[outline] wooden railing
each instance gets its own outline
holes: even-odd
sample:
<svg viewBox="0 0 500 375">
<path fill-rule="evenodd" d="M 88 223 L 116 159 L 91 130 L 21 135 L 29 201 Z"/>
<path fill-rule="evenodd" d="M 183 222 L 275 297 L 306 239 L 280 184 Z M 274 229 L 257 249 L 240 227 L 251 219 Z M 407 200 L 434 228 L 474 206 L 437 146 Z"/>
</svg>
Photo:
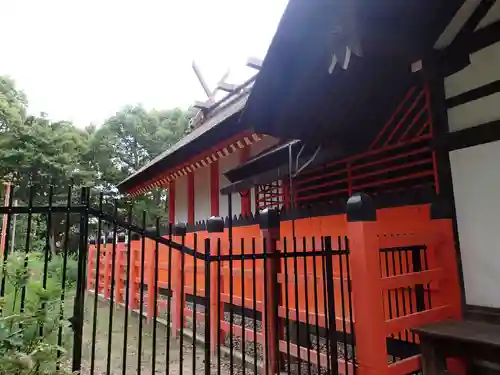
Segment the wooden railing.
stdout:
<svg viewBox="0 0 500 375">
<path fill-rule="evenodd" d="M 324 216 L 295 220 L 295 241 L 291 221 L 282 221 L 280 227 L 280 239 L 275 246 L 281 257 L 279 270 L 268 282 L 279 285 L 276 318 L 281 327 L 276 342 L 267 342 L 271 354 L 275 350 L 325 368 L 336 365 L 343 374 L 352 373 L 354 362 L 361 374 L 406 374 L 419 370 L 418 339 L 408 331 L 416 325 L 460 316 L 460 293 L 451 219 L 430 219 L 430 204 L 377 210 L 377 221 L 348 222 L 346 214 Z M 154 301 L 158 300 L 157 306 L 159 317 L 168 310 L 171 314 L 173 333 L 177 334 L 185 323 L 184 317 L 193 318 L 194 312 L 185 305 L 186 298 L 206 298 L 205 261 L 183 254 L 144 237 L 127 243 L 103 244 L 101 249 L 99 284 L 95 287 L 96 244 L 89 247 L 88 290 L 97 290 L 106 299 L 110 298 L 111 276 L 115 281 L 114 301 L 123 304 L 126 299 L 127 272 L 126 255 L 130 246 L 129 308 L 137 310 L 141 304 L 141 278 L 144 282 L 143 300 L 144 314 L 151 320 L 154 316 Z M 266 312 L 264 259 L 238 261 L 246 254 L 263 254 L 262 230 L 256 225 L 233 228 L 231 258 L 228 232 L 213 235 L 203 231 L 172 239 L 202 253 L 206 252 L 203 245 L 209 237 L 211 254 L 220 255 L 227 260 L 210 262 L 211 339 L 212 351 L 217 347 L 219 330 L 223 341 L 226 336 L 244 337 L 246 341 L 266 345 L 266 323 L 259 331 L 237 324 L 232 325 L 221 316 L 226 307 L 244 308 L 264 318 Z M 281 326 L 284 322 L 305 324 L 312 332 L 334 328 L 339 336 L 338 345 L 347 357 L 334 361 L 326 352 L 313 350 L 299 340 L 293 341 L 282 339 L 287 327 Z M 325 255 L 306 257 L 299 255 L 286 258 L 286 253 L 323 252 L 329 246 L 334 250 L 346 250 L 346 258 L 332 257 L 332 279 L 326 277 Z M 158 246 L 158 292 L 154 289 L 155 251 Z M 335 307 L 333 318 L 329 315 L 328 297 L 333 292 Z M 206 317 L 203 311 L 197 311 L 195 320 L 203 321 Z M 113 247 L 115 251 L 115 272 L 112 271 Z M 168 306 L 169 295 L 172 299 L 172 307 Z M 144 261 L 144 276 L 140 273 Z"/>
</svg>

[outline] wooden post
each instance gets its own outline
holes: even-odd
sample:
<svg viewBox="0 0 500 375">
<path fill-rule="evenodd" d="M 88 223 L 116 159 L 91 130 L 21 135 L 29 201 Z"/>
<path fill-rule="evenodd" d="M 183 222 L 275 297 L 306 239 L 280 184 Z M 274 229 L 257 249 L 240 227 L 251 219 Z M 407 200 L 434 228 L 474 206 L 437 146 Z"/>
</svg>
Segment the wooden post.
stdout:
<svg viewBox="0 0 500 375">
<path fill-rule="evenodd" d="M 278 308 L 282 302 L 279 298 L 278 287 L 277 283 L 280 263 L 279 257 L 268 257 L 265 261 L 265 272 L 264 277 L 266 280 L 261 287 L 266 288 L 263 294 L 265 298 L 264 310 L 262 314 L 262 324 L 264 333 L 268 338 L 268 350 L 264 350 L 264 365 L 263 374 L 274 374 L 279 373 L 279 340 L 282 339 L 282 330 L 278 325 L 279 321 L 278 316 Z M 280 221 L 277 209 L 264 209 L 260 214 L 260 226 L 262 238 L 265 244 L 264 250 L 266 254 L 273 255 L 277 252 L 276 242 L 279 238 L 280 234 Z"/>
<path fill-rule="evenodd" d="M 8 215 L 4 214 L 2 220 L 2 228 L 0 242 L 0 257 L 1 255 L 2 257 L 5 252 L 5 246 L 7 238 L 7 223 Z M 11 186 L 13 186 L 9 183 L 4 183 L 5 188 L 4 207 L 8 207 L 9 205 L 11 190 Z"/>
<path fill-rule="evenodd" d="M 124 268 L 122 264 L 124 257 L 125 246 L 125 242 L 119 238 L 116 247 L 115 271 L 114 278 L 115 276 L 115 304 L 119 304 L 123 303 L 123 294 L 122 290 L 124 286 L 123 277 L 123 272 Z"/>
<path fill-rule="evenodd" d="M 172 317 L 172 336 L 177 338 L 179 334 L 179 330 L 181 329 L 182 315 L 184 313 L 185 297 L 183 291 L 182 283 L 183 279 L 182 274 L 184 271 L 181 266 L 182 260 L 182 255 L 181 251 L 173 250 L 172 255 L 172 275 L 171 273 L 172 281 L 172 311 L 171 309 Z M 182 238 L 181 242 L 184 244 L 186 232 L 186 224 L 178 222 L 173 226 L 173 235 Z M 175 242 L 178 239 L 174 239 Z"/>
<path fill-rule="evenodd" d="M 212 261 L 210 265 L 210 276 L 211 280 L 210 297 L 210 351 L 212 356 L 216 356 L 216 350 L 218 342 L 220 322 L 219 322 L 221 314 L 224 312 L 224 302 L 218 303 L 220 299 L 219 294 L 224 292 L 223 287 L 224 285 L 222 271 L 218 268 L 221 266 L 220 262 Z M 209 234 L 214 233 L 211 242 L 211 255 L 221 256 L 221 243 L 217 233 L 224 233 L 224 219 L 221 217 L 211 216 L 207 222 L 207 230 Z M 223 337 L 219 340 L 223 343 Z"/>
<path fill-rule="evenodd" d="M 148 267 L 147 278 L 147 283 L 148 287 L 147 294 L 147 302 L 148 300 L 147 308 L 147 312 L 148 320 L 150 321 L 154 318 L 155 301 L 155 297 L 158 292 L 155 287 L 155 271 L 157 266 L 156 261 L 155 253 L 156 253 L 155 243 L 151 240 L 147 240 L 146 245 L 146 259 Z"/>
<path fill-rule="evenodd" d="M 211 216 L 214 217 L 218 216 L 220 207 L 219 198 L 219 166 L 218 159 L 210 164 L 210 204 Z"/>
<path fill-rule="evenodd" d="M 190 172 L 187 176 L 187 191 L 188 213 L 188 221 L 186 221 L 190 224 L 194 224 L 195 220 L 195 197 L 194 176 L 194 172 Z"/>
<path fill-rule="evenodd" d="M 353 308 L 355 313 L 356 355 L 359 375 L 383 375 L 388 373 L 388 367 L 382 285 L 379 264 L 379 244 L 377 233 L 376 211 L 373 202 L 370 197 L 362 193 L 357 193 L 350 197 L 347 203 L 347 212 L 349 248 L 350 253 L 349 258 L 351 269 Z"/>
<path fill-rule="evenodd" d="M 251 189 L 248 190 L 240 193 L 241 197 L 241 210 L 242 216 L 249 216 L 251 212 Z M 240 164 L 242 164 L 247 161 L 250 157 L 250 148 L 251 147 L 247 146 L 240 150 Z"/>
<path fill-rule="evenodd" d="M 88 261 L 87 274 L 87 290 L 91 290 L 93 289 L 93 280 L 95 276 L 94 277 L 93 272 L 95 269 L 96 260 L 95 262 L 96 241 L 94 240 L 90 240 L 89 243 Z M 97 290 L 94 291 L 97 293 Z"/>
<path fill-rule="evenodd" d="M 112 235 L 106 239 L 105 257 L 104 278 L 103 294 L 105 299 L 109 299 L 110 295 L 110 284 L 112 275 L 111 274 L 111 264 L 113 248 L 113 241 L 114 239 Z"/>
<path fill-rule="evenodd" d="M 431 204 L 431 223 L 433 232 L 437 235 L 433 257 L 434 255 L 439 266 L 443 268 L 446 278 L 439 282 L 439 301 L 452 307 L 452 318 L 457 319 L 462 319 L 462 306 L 466 302 L 462 300 L 461 282 L 459 272 L 459 253 L 456 249 L 455 239 L 453 229 L 453 223 L 451 217 L 453 217 L 452 205 L 444 199 L 439 198 Z M 466 361 L 456 358 L 451 358 L 446 360 L 448 371 L 454 373 L 464 375 L 466 374 L 467 365 Z"/>
<path fill-rule="evenodd" d="M 132 240 L 130 247 L 131 255 L 130 253 L 129 278 L 129 290 L 127 291 L 129 294 L 129 308 L 133 309 L 137 308 L 137 296 L 138 284 L 136 280 L 137 276 L 137 271 L 136 262 L 139 257 L 138 251 L 138 245 L 141 240 Z"/>
<path fill-rule="evenodd" d="M 175 221 L 175 197 L 176 193 L 175 186 L 175 181 L 170 181 L 168 187 L 168 201 L 169 217 L 169 221 L 172 223 L 176 222 Z"/>
</svg>

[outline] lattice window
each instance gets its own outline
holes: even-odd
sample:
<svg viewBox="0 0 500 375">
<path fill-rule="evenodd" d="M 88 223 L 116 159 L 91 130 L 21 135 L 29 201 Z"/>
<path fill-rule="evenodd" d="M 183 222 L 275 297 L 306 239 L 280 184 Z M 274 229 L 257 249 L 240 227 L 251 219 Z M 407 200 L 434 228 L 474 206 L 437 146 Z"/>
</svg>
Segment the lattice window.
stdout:
<svg viewBox="0 0 500 375">
<path fill-rule="evenodd" d="M 257 212 L 266 208 L 280 208 L 287 204 L 288 200 L 288 185 L 281 180 L 279 180 L 269 184 L 256 185 L 255 190 L 255 208 Z"/>
</svg>

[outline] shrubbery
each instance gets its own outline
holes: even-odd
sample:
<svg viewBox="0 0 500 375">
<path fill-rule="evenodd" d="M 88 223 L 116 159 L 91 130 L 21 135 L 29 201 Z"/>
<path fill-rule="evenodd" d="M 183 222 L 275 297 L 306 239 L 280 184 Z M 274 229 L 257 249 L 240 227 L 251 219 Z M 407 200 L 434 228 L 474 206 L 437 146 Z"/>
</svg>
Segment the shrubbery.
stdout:
<svg viewBox="0 0 500 375">
<path fill-rule="evenodd" d="M 54 375 L 59 374 L 69 374 L 59 365 L 64 358 L 66 352 L 65 348 L 69 348 L 71 333 L 63 313 L 64 307 L 60 298 L 62 290 L 62 274 L 63 260 L 57 258 L 50 261 L 44 288 L 44 262 L 41 253 L 31 253 L 27 255 L 18 252 L 9 254 L 6 266 L 3 271 L 5 278 L 5 295 L 0 301 L 2 312 L 0 319 L 0 375 L 15 374 L 23 375 L 34 374 Z M 76 277 L 76 260 L 68 259 L 66 278 L 66 299 L 67 303 L 73 300 Z M 62 345 L 58 346 L 58 334 L 61 327 L 62 333 Z"/>
</svg>

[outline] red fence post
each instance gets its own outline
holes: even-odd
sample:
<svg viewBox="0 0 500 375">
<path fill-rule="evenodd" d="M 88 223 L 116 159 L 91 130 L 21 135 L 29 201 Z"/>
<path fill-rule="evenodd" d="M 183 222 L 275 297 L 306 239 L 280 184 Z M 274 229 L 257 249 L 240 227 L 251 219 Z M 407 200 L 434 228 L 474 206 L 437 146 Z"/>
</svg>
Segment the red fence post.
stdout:
<svg viewBox="0 0 500 375">
<path fill-rule="evenodd" d="M 210 286 L 211 284 L 210 293 L 210 351 L 213 357 L 216 353 L 216 349 L 220 332 L 218 330 L 221 311 L 224 312 L 224 302 L 218 303 L 220 299 L 220 295 L 223 291 L 223 276 L 220 270 L 221 264 L 217 261 L 212 261 L 210 265 Z M 207 221 L 207 233 L 224 233 L 224 219 L 221 217 L 212 216 Z M 211 242 L 211 255 L 220 256 L 221 255 L 221 245 L 220 238 L 214 238 Z M 221 343 L 224 341 L 221 337 Z"/>
<path fill-rule="evenodd" d="M 352 285 L 353 306 L 355 318 L 356 352 L 358 371 L 358 375 L 383 375 L 388 373 L 388 367 L 382 285 L 379 264 L 379 241 L 377 235 L 376 211 L 373 202 L 370 197 L 362 193 L 357 193 L 350 197 L 347 203 L 347 219 Z"/>
<path fill-rule="evenodd" d="M 87 290 L 91 290 L 93 285 L 93 274 L 95 267 L 95 261 L 96 241 L 94 240 L 90 240 L 89 243 L 88 261 L 87 274 Z"/>
<path fill-rule="evenodd" d="M 278 308 L 281 303 L 279 296 L 277 285 L 280 261 L 279 257 L 266 257 L 264 268 L 265 272 L 264 277 L 266 280 L 262 285 L 266 289 L 263 294 L 266 298 L 264 302 L 264 310 L 262 316 L 262 326 L 264 331 L 268 338 L 268 350 L 264 350 L 264 374 L 274 374 L 279 373 L 279 340 L 283 337 L 279 337 L 280 328 L 277 327 L 279 322 L 278 315 Z M 280 222 L 278 212 L 275 208 L 266 208 L 260 214 L 260 226 L 263 243 L 263 250 L 266 254 L 273 255 L 278 252 L 276 243 L 280 235 Z"/>
<path fill-rule="evenodd" d="M 2 229 L 0 235 L 0 256 L 2 256 L 5 252 L 5 246 L 7 238 L 7 223 L 8 215 L 4 214 L 2 220 Z M 11 183 L 4 183 L 5 190 L 4 203 L 4 207 L 8 207 L 11 200 L 10 197 L 12 187 Z"/>
<path fill-rule="evenodd" d="M 118 242 L 116 246 L 115 271 L 114 277 L 115 279 L 115 304 L 119 304 L 123 303 L 123 294 L 122 290 L 124 286 L 123 277 L 123 272 L 124 268 L 122 264 L 123 263 L 124 255 L 125 244 L 124 240 L 119 237 Z"/>
<path fill-rule="evenodd" d="M 155 297 L 158 292 L 155 287 L 155 271 L 157 266 L 155 254 L 156 250 L 154 242 L 148 239 L 146 249 L 146 259 L 148 267 L 147 280 L 148 289 L 147 292 L 147 310 L 148 320 L 150 321 L 154 318 L 155 301 Z"/>
<path fill-rule="evenodd" d="M 113 248 L 113 243 L 114 239 L 112 235 L 106 239 L 105 256 L 104 279 L 103 294 L 105 299 L 109 299 L 110 295 L 110 284 L 112 275 L 111 274 L 111 263 Z"/>
<path fill-rule="evenodd" d="M 446 278 L 439 282 L 439 300 L 452 307 L 453 311 L 453 319 L 462 319 L 462 306 L 461 281 L 459 275 L 459 254 L 457 251 L 454 236 L 452 219 L 453 215 L 451 207 L 449 203 L 439 198 L 431 204 L 431 221 L 432 229 L 437 235 L 435 253 L 434 255 L 438 263 L 444 270 Z M 466 373 L 467 363 L 460 359 L 453 358 L 447 360 L 447 365 L 448 371 L 461 375 Z"/>
<path fill-rule="evenodd" d="M 182 274 L 184 271 L 182 268 L 182 252 L 174 249 L 172 255 L 172 308 L 171 312 L 172 316 L 172 335 L 174 338 L 178 337 L 179 331 L 181 329 L 182 315 L 184 313 L 185 297 L 183 292 L 182 279 Z M 182 244 L 185 240 L 184 238 L 186 234 L 186 223 L 176 223 L 173 228 L 173 235 L 182 237 Z"/>
<path fill-rule="evenodd" d="M 129 308 L 133 309 L 137 308 L 137 296 L 138 284 L 136 280 L 137 272 L 136 261 L 139 255 L 137 251 L 139 242 L 141 242 L 137 240 L 132 240 L 130 246 L 130 264 L 128 265 L 129 269 L 128 275 L 129 279 L 129 290 L 125 292 L 129 293 Z"/>
</svg>

